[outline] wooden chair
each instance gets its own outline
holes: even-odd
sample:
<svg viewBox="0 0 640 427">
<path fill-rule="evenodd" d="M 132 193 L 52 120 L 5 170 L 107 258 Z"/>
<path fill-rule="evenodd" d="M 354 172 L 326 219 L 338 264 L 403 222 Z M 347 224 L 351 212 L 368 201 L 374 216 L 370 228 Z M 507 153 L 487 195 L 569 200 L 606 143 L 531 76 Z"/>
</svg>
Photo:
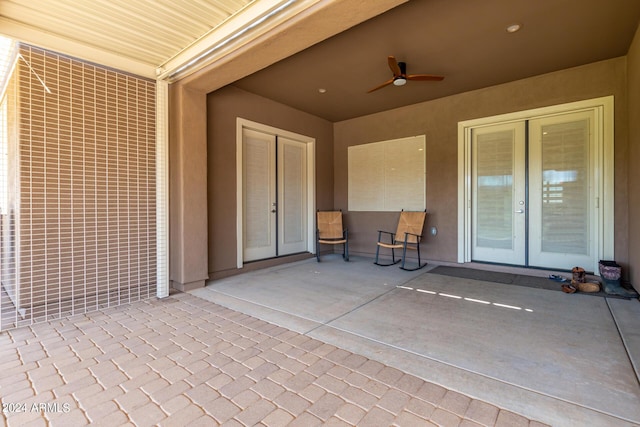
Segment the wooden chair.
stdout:
<svg viewBox="0 0 640 427">
<path fill-rule="evenodd" d="M 401 211 L 396 233 L 378 230 L 378 239 L 376 251 L 376 258 L 374 264 L 382 266 L 390 266 L 402 261 L 400 268 L 404 270 L 412 271 L 425 267 L 427 263 L 421 264 L 420 247 L 421 237 L 426 217 L 426 212 Z M 405 266 L 407 249 L 416 250 L 418 257 L 418 265 L 414 268 L 408 268 Z M 378 260 L 380 247 L 391 249 L 392 257 L 392 262 L 388 264 L 381 264 Z M 395 258 L 395 249 L 402 249 L 402 258 L 397 260 Z M 389 243 L 382 241 L 383 234 L 390 237 Z"/>
<path fill-rule="evenodd" d="M 343 244 L 343 258 L 345 261 L 349 261 L 348 247 L 348 229 L 343 229 L 342 220 L 342 211 L 317 211 L 317 218 L 316 243 L 316 253 L 317 261 L 320 262 L 320 244 L 326 244 L 330 245 Z"/>
</svg>

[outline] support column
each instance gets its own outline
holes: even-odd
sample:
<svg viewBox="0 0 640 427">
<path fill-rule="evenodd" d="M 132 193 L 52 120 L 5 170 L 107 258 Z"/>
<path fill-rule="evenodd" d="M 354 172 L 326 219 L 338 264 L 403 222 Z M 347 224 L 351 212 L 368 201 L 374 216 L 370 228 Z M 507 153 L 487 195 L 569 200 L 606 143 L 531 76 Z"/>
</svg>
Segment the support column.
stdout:
<svg viewBox="0 0 640 427">
<path fill-rule="evenodd" d="M 206 119 L 206 93 L 190 89 L 186 86 L 178 83 L 171 86 L 170 97 L 171 118 L 170 131 L 170 160 L 169 164 L 170 188 L 170 275 L 173 288 L 183 291 L 187 291 L 204 286 L 208 277 L 208 239 L 207 186 L 207 142 Z"/>
</svg>

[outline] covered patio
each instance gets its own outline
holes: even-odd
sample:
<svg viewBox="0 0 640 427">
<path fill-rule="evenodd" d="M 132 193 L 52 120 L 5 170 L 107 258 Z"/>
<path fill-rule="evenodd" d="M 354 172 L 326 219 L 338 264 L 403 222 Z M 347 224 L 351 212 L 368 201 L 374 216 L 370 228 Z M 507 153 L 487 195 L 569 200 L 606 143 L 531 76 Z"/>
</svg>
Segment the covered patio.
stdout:
<svg viewBox="0 0 640 427">
<path fill-rule="evenodd" d="M 621 0 L 617 7 L 592 0 L 577 8 L 552 1 L 515 6 L 507 0 L 486 2 L 461 1 L 444 8 L 444 2 L 324 0 L 235 1 L 237 8 L 217 14 L 220 1 L 198 3 L 192 14 L 122 6 L 95 13 L 93 1 L 59 0 L 47 5 L 19 0 L 2 13 L 2 34 L 17 44 L 2 110 L 7 177 L 2 194 L 2 291 L 0 297 L 0 395 L 3 405 L 1 425 L 44 425 L 129 424 L 142 425 L 429 425 L 640 425 L 638 301 L 559 292 L 434 274 L 430 266 L 507 262 L 501 254 L 489 259 L 475 256 L 468 249 L 477 225 L 464 201 L 476 199 L 461 185 L 474 179 L 469 137 L 479 127 L 517 118 L 519 130 L 549 114 L 563 116 L 566 105 L 591 107 L 600 141 L 579 152 L 587 178 L 560 173 L 587 192 L 568 200 L 555 229 L 563 227 L 571 212 L 590 213 L 581 229 L 591 264 L 613 258 L 625 268 L 624 282 L 640 283 L 640 198 L 634 186 L 640 176 L 640 121 L 640 37 L 637 6 Z M 423 195 L 419 210 L 426 209 L 425 253 L 432 261 L 429 268 L 412 273 L 372 265 L 375 231 L 397 223 L 396 208 L 351 209 L 349 163 L 355 148 L 409 137 L 425 139 L 418 181 L 406 184 Z M 243 132 L 254 126 L 271 131 L 267 140 L 266 169 L 278 171 L 278 143 L 298 148 L 301 173 L 291 180 L 306 202 L 290 222 L 277 207 L 291 194 L 283 193 L 264 205 L 274 237 L 283 224 L 301 224 L 302 247 L 283 251 L 285 238 L 269 239 L 271 253 L 247 256 L 244 227 L 247 194 L 243 192 Z M 342 209 L 350 232 L 351 262 L 329 255 L 320 264 L 312 260 L 315 211 Z M 529 262 L 543 221 L 528 220 L 529 196 L 499 206 L 518 221 L 518 256 L 509 264 L 561 269 L 584 263 Z M 385 57 L 409 61 L 413 70 L 447 75 L 442 85 L 415 85 L 410 92 L 366 91 L 390 76 Z M 507 182 L 529 170 L 528 157 L 519 155 L 513 171 L 485 175 Z M 517 16 L 525 18 L 523 32 L 504 31 Z M 389 28 L 403 28 L 403 38 L 389 38 Z M 524 156 L 525 140 L 534 134 L 512 142 Z M 285 180 L 272 176 L 269 193 Z M 181 17 L 178 34 L 166 30 Z M 449 23 L 466 30 L 451 33 Z M 521 273 L 548 275 L 539 269 Z M 518 183 L 536 182 L 535 175 Z"/>
<path fill-rule="evenodd" d="M 420 378 L 555 426 L 568 425 L 634 425 L 640 423 L 640 390 L 636 370 L 640 346 L 633 322 L 640 313 L 639 301 L 582 294 L 567 294 L 557 291 L 445 276 L 429 272 L 436 264 L 415 272 L 407 272 L 394 267 L 377 267 L 366 257 L 353 257 L 347 264 L 337 255 L 331 255 L 322 262 L 304 261 L 212 282 L 192 294 L 279 325 L 302 334 L 382 362 Z M 503 268 L 504 271 L 546 277 L 551 272 L 542 270 Z"/>
</svg>

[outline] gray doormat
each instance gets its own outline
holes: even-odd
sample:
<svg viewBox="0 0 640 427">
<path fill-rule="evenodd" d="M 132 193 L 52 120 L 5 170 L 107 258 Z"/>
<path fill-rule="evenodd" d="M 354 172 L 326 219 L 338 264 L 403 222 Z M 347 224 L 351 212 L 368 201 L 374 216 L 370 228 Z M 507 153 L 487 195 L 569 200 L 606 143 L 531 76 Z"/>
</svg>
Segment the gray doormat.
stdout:
<svg viewBox="0 0 640 427">
<path fill-rule="evenodd" d="M 489 271 L 460 267 L 438 266 L 428 272 L 430 273 L 453 277 L 477 280 L 498 283 L 542 289 L 562 292 L 561 287 L 562 283 L 543 277 L 532 276 L 500 272 Z M 575 292 L 581 294 L 602 297 L 626 299 L 632 299 L 627 297 L 607 294 L 603 291 L 590 293 L 580 292 Z"/>
</svg>

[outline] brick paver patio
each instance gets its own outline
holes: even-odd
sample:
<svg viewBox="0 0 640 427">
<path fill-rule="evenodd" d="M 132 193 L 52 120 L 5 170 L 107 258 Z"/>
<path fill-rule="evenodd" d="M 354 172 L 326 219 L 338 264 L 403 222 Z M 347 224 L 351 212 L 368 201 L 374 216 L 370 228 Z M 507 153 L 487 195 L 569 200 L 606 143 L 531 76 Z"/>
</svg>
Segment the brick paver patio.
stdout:
<svg viewBox="0 0 640 427">
<path fill-rule="evenodd" d="M 378 362 L 187 294 L 178 293 L 162 300 L 150 300 L 0 333 L 0 398 L 3 410 L 0 422 L 10 426 L 154 425 L 169 426 L 322 426 L 478 426 L 539 427 L 543 424 L 428 382 Z"/>
</svg>

